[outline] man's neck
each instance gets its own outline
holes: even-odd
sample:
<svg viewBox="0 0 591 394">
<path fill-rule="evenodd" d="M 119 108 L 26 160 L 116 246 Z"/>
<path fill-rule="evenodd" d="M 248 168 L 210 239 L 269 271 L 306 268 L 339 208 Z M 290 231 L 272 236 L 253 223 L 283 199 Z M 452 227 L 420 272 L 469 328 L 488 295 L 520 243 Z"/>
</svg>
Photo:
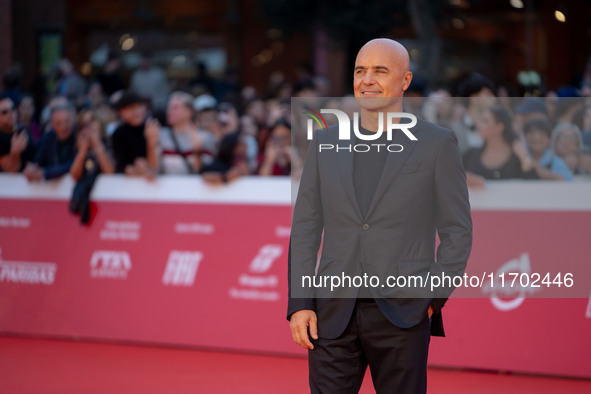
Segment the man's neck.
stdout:
<svg viewBox="0 0 591 394">
<path fill-rule="evenodd" d="M 360 114 L 360 123 L 361 127 L 369 131 L 377 132 L 379 130 L 386 131 L 387 128 L 386 125 L 388 121 L 388 113 L 393 112 L 403 112 L 402 101 L 388 108 L 385 108 L 381 110 L 373 110 L 361 109 Z M 397 123 L 399 122 L 399 118 L 393 118 L 392 122 Z M 382 120 L 383 124 L 380 126 L 380 113 L 382 113 Z"/>
</svg>

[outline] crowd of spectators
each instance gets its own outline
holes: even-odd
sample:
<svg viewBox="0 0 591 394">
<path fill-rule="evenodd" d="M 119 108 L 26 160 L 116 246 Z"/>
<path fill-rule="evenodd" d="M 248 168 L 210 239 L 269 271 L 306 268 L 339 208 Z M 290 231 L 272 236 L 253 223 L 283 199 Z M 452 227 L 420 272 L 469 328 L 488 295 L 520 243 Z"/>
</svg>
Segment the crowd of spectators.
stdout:
<svg viewBox="0 0 591 394">
<path fill-rule="evenodd" d="M 328 97 L 332 93 L 327 79 L 308 72 L 298 73 L 298 80 L 289 82 L 280 71 L 270 74 L 268 89 L 262 93 L 250 86 L 240 88 L 233 78 L 218 80 L 207 75 L 206 68 L 200 64 L 198 76 L 183 86 L 173 86 L 163 70 L 146 57 L 126 84 L 120 73 L 120 60 L 114 55 L 92 78 L 82 78 L 68 60 L 61 60 L 57 66 L 59 73 L 52 92 L 43 101 L 22 90 L 13 71 L 4 77 L 4 90 L 0 97 L 0 170 L 6 172 L 22 172 L 30 182 L 54 179 L 69 173 L 75 180 L 87 175 L 119 173 L 152 179 L 164 174 L 197 174 L 210 184 L 223 184 L 245 175 L 271 176 L 297 174 L 301 169 L 305 147 L 292 146 L 290 97 Z M 452 129 L 457 135 L 470 187 L 483 186 L 486 179 L 503 179 L 510 178 L 572 180 L 574 176 L 591 174 L 591 100 L 585 97 L 591 89 L 566 89 L 556 92 L 546 92 L 545 97 L 510 98 L 482 75 L 472 74 L 452 88 L 429 91 L 419 76 L 406 94 L 405 108 L 428 120 Z M 591 82 L 591 64 L 584 75 Z M 578 95 L 577 100 L 567 96 Z"/>
</svg>

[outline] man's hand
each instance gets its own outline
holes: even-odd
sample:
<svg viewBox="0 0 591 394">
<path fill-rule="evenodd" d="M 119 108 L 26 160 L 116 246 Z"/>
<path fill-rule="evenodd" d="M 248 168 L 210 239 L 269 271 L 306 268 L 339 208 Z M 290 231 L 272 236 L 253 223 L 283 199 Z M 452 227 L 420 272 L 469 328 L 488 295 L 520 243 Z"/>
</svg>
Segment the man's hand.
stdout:
<svg viewBox="0 0 591 394">
<path fill-rule="evenodd" d="M 428 316 L 430 319 L 433 314 L 434 310 L 434 309 L 432 305 L 430 305 L 428 311 Z"/>
<path fill-rule="evenodd" d="M 481 189 L 486 187 L 486 183 L 485 178 L 479 175 L 470 172 L 466 172 L 466 179 L 468 187 L 477 189 Z"/>
<path fill-rule="evenodd" d="M 32 182 L 36 182 L 42 180 L 43 178 L 43 171 L 40 167 L 33 163 L 28 162 L 26 166 L 23 172 L 23 173 L 28 180 Z"/>
<path fill-rule="evenodd" d="M 292 314 L 290 321 L 290 328 L 294 342 L 296 343 L 305 349 L 314 349 L 313 345 L 310 341 L 307 331 L 309 327 L 311 337 L 314 339 L 318 339 L 317 326 L 317 317 L 315 312 L 311 310 L 301 310 Z"/>
</svg>

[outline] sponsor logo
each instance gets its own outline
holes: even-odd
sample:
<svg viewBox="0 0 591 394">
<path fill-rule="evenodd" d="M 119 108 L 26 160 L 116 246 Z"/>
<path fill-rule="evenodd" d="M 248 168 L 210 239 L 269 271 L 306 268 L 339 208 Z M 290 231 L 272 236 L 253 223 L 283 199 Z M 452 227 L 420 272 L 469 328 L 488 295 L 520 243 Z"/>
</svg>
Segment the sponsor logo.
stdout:
<svg viewBox="0 0 591 394">
<path fill-rule="evenodd" d="M 248 273 L 244 273 L 239 276 L 238 281 L 239 287 L 233 287 L 229 289 L 230 298 L 269 301 L 279 301 L 279 294 L 276 289 L 278 285 L 278 279 L 276 275 L 272 274 L 268 274 L 276 259 L 282 255 L 284 248 L 280 245 L 269 244 L 263 246 L 251 262 L 248 269 Z"/>
<path fill-rule="evenodd" d="M 25 229 L 30 227 L 31 223 L 31 219 L 27 218 L 15 217 L 0 217 L 0 227 L 15 228 L 20 228 Z"/>
<path fill-rule="evenodd" d="M 167 263 L 162 280 L 164 285 L 181 286 L 185 286 L 189 287 L 193 285 L 200 261 L 201 261 L 204 255 L 200 252 L 190 251 L 171 251 Z"/>
<path fill-rule="evenodd" d="M 509 311 L 518 308 L 524 301 L 528 294 L 532 294 L 541 289 L 530 287 L 524 287 L 519 283 L 516 282 L 514 286 L 504 286 L 500 283 L 496 282 L 492 284 L 488 283 L 483 286 L 483 294 L 490 294 L 490 298 L 491 302 L 495 308 L 501 311 Z M 520 273 L 531 274 L 531 265 L 528 253 L 523 253 L 519 258 L 513 259 L 502 265 L 497 271 L 495 275 L 495 281 L 503 274 Z"/>
<path fill-rule="evenodd" d="M 54 283 L 57 269 L 57 264 L 53 263 L 39 262 L 11 261 L 4 261 L 1 256 L 1 249 L 0 252 L 0 283 L 4 282 L 9 283 L 36 284 L 52 285 Z"/>
<path fill-rule="evenodd" d="M 196 223 L 175 223 L 175 232 L 178 234 L 213 234 L 215 229 L 213 224 L 209 223 L 200 223 L 194 222 Z"/>
<path fill-rule="evenodd" d="M 280 238 L 288 238 L 290 235 L 291 231 L 291 227 L 289 226 L 277 226 L 275 229 L 275 236 L 279 237 Z"/>
<path fill-rule="evenodd" d="M 103 227 L 100 232 L 100 240 L 123 241 L 138 241 L 140 238 L 141 223 L 136 221 L 116 221 L 108 220 Z"/>
<path fill-rule="evenodd" d="M 132 267 L 131 261 L 128 253 L 124 251 L 95 251 L 92 255 L 90 264 L 91 268 L 91 277 L 97 278 L 126 279 Z"/>
</svg>

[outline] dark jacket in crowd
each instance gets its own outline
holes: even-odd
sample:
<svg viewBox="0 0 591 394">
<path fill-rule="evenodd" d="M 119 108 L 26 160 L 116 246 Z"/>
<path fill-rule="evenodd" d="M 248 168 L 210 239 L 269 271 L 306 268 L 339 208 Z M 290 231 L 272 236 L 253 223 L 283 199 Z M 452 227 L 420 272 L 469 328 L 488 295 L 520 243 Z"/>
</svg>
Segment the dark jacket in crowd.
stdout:
<svg viewBox="0 0 591 394">
<path fill-rule="evenodd" d="M 54 131 L 52 130 L 44 134 L 39 144 L 34 162 L 43 169 L 44 179 L 53 179 L 61 176 L 69 172 L 71 166 L 76 155 L 76 137 L 74 131 L 66 141 L 60 141 Z"/>
<path fill-rule="evenodd" d="M 125 168 L 129 165 L 133 165 L 136 158 L 146 158 L 147 154 L 146 140 L 144 134 L 144 130 L 145 122 L 140 126 L 135 127 L 127 124 L 123 124 L 117 128 L 112 137 L 112 149 L 116 165 L 116 173 L 124 173 Z"/>
</svg>

